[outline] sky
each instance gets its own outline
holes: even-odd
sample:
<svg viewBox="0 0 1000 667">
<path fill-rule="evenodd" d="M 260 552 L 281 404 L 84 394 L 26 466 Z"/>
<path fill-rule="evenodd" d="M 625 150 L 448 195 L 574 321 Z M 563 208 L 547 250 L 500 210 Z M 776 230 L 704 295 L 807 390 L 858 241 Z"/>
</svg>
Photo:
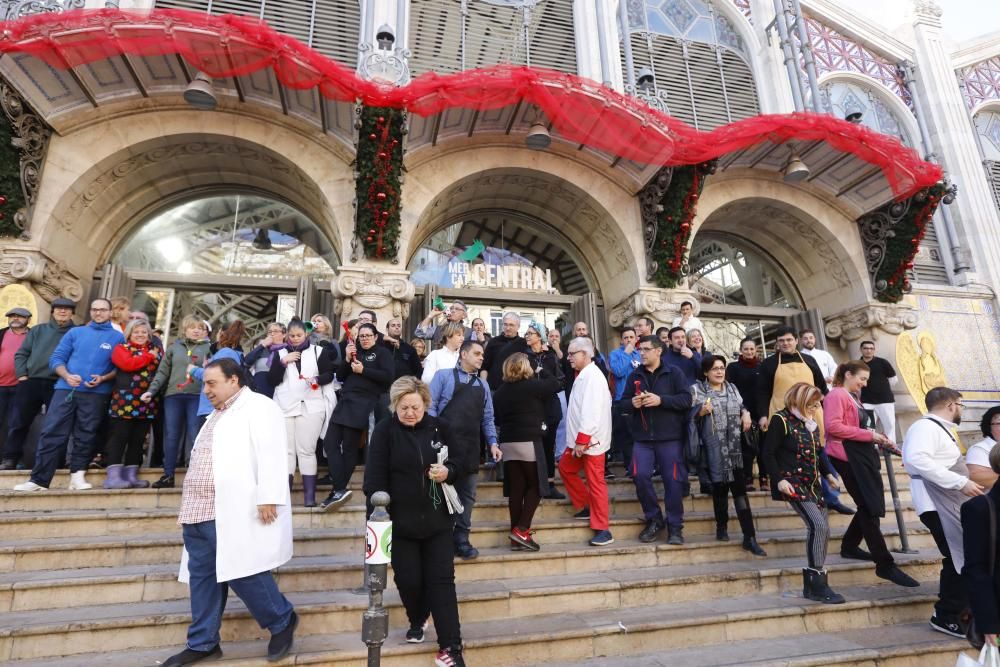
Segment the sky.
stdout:
<svg viewBox="0 0 1000 667">
<path fill-rule="evenodd" d="M 996 0 L 936 0 L 943 11 L 942 19 L 944 30 L 957 47 L 961 47 L 962 43 L 995 31 L 1000 31 L 1000 3 Z M 908 14 L 913 0 L 832 0 L 837 4 L 842 5 L 871 19 L 890 30 L 908 22 Z"/>
</svg>

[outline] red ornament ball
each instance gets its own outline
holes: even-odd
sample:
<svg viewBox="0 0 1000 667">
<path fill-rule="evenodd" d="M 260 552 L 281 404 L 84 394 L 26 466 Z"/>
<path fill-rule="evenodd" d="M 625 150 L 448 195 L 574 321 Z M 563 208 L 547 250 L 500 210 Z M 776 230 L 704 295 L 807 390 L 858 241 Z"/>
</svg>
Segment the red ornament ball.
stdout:
<svg viewBox="0 0 1000 667">
<path fill-rule="evenodd" d="M 377 192 L 376 197 L 379 201 L 383 201 L 387 198 L 387 194 L 384 192 Z"/>
<path fill-rule="evenodd" d="M 376 133 L 372 133 L 369 135 L 369 139 L 373 141 L 377 139 L 377 135 Z"/>
<path fill-rule="evenodd" d="M 387 159 L 388 155 L 388 153 L 384 151 L 380 151 L 377 155 L 379 159 L 383 160 Z"/>
<path fill-rule="evenodd" d="M 685 222 L 680 225 L 680 227 L 681 231 L 686 232 L 690 229 L 690 224 L 686 222 Z"/>
<path fill-rule="evenodd" d="M 385 118 L 383 116 L 379 116 L 377 120 L 380 124 L 385 122 Z"/>
<path fill-rule="evenodd" d="M 0 206 L 4 205 L 7 203 L 7 199 L 6 196 L 0 195 Z"/>
<path fill-rule="evenodd" d="M 373 237 L 369 236 L 370 237 L 367 237 L 366 241 L 370 243 L 374 241 Z"/>
</svg>

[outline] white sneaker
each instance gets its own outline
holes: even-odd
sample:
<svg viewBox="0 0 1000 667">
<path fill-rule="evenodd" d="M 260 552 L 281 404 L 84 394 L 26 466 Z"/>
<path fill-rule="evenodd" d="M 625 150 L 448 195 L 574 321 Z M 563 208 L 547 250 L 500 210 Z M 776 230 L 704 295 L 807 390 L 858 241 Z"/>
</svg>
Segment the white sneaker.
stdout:
<svg viewBox="0 0 1000 667">
<path fill-rule="evenodd" d="M 32 492 L 47 491 L 48 489 L 33 482 L 30 480 L 24 483 L 16 485 L 13 488 L 14 491 L 25 492 Z"/>
<path fill-rule="evenodd" d="M 70 482 L 68 488 L 71 490 L 87 490 L 92 489 L 92 485 L 86 481 L 85 477 L 86 471 L 80 471 L 71 473 L 70 478 Z"/>
</svg>

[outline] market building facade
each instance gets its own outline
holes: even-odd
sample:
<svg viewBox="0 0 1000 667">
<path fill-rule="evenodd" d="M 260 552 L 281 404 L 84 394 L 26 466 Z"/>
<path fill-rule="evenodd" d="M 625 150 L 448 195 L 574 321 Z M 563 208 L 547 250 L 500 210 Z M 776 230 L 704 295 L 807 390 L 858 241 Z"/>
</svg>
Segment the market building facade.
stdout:
<svg viewBox="0 0 1000 667">
<path fill-rule="evenodd" d="M 615 344 L 615 330 L 641 315 L 669 325 L 685 300 L 696 304 L 710 349 L 730 356 L 745 335 L 771 347 L 774 327 L 787 322 L 815 329 L 838 359 L 857 357 L 860 341 L 872 339 L 904 376 L 896 391 L 903 425 L 918 416 L 921 391 L 944 380 L 980 409 L 1000 400 L 1000 330 L 995 289 L 1000 272 L 1000 39 L 986 39 L 955 52 L 948 47 L 934 2 L 915 2 L 911 33 L 898 38 L 825 0 L 629 0 L 218 0 L 2 2 L 10 20 L 40 9 L 70 17 L 72 8 L 116 6 L 91 23 L 116 39 L 188 29 L 179 21 L 119 10 L 192 10 L 212 17 L 233 13 L 261 19 L 366 80 L 401 88 L 429 73 L 460 74 L 506 63 L 583 77 L 596 100 L 605 87 L 704 132 L 777 114 L 810 111 L 869 127 L 943 167 L 948 180 L 901 195 L 885 170 L 833 140 L 802 133 L 780 143 L 763 138 L 698 165 L 666 167 L 576 139 L 527 97 L 480 111 L 467 105 L 384 116 L 314 86 L 289 85 L 277 67 L 255 67 L 208 21 L 189 28 L 206 44 L 224 43 L 230 63 L 203 63 L 202 70 L 232 69 L 231 77 L 206 77 L 191 52 L 129 52 L 58 63 L 19 47 L 0 57 L 0 92 L 20 169 L 0 242 L 0 283 L 26 285 L 42 319 L 56 296 L 126 295 L 168 333 L 184 312 L 224 321 L 238 315 L 260 329 L 272 320 L 324 310 L 346 319 L 365 308 L 419 322 L 435 297 L 461 298 L 494 329 L 510 308 L 560 326 L 588 320 L 602 347 Z M 900 259 L 899 241 L 913 245 Z"/>
</svg>

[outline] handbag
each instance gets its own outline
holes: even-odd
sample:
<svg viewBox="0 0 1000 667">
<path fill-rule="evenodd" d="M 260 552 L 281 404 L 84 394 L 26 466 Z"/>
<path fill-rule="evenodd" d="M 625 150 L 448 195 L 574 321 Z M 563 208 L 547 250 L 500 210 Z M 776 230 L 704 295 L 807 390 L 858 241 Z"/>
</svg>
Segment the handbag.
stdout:
<svg viewBox="0 0 1000 667">
<path fill-rule="evenodd" d="M 754 456 L 759 455 L 759 448 L 761 432 L 758 424 L 752 423 L 751 428 L 748 430 L 741 433 L 742 446 Z"/>
<path fill-rule="evenodd" d="M 996 508 L 992 498 L 988 494 L 984 496 L 987 501 L 989 509 L 990 558 L 989 563 L 989 568 L 991 579 L 994 574 L 996 559 Z M 969 642 L 974 648 L 986 650 L 984 634 L 976 627 L 975 619 L 973 617 L 968 624 L 966 633 L 966 637 Z M 1000 667 L 1000 662 L 998 662 L 996 667 Z M 993 665 L 995 663 L 981 663 Z M 994 656 L 998 654 L 994 650 Z M 993 649 L 998 648 L 994 646 Z"/>
<path fill-rule="evenodd" d="M 1000 649 L 995 645 L 983 646 L 980 652 L 979 660 L 977 660 L 969 656 L 965 653 L 960 653 L 956 663 L 956 667 L 1000 667 Z"/>
</svg>

